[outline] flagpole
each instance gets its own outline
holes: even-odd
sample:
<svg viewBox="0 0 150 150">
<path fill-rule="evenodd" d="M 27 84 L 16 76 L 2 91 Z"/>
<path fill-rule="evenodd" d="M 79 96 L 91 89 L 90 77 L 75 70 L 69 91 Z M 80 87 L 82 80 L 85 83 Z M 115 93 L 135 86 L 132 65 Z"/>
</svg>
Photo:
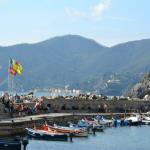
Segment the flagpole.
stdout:
<svg viewBox="0 0 150 150">
<path fill-rule="evenodd" d="M 14 87 L 14 79 L 12 74 L 11 77 L 11 83 L 12 81 L 11 88 L 11 92 L 13 95 Z"/>
<path fill-rule="evenodd" d="M 10 75 L 9 71 L 10 67 L 10 61 L 9 59 L 8 71 L 8 93 L 10 93 Z"/>
<path fill-rule="evenodd" d="M 12 91 L 12 81 L 13 83 L 12 79 L 12 76 L 8 71 L 8 92 L 11 93 Z"/>
<path fill-rule="evenodd" d="M 10 61 L 9 59 L 9 63 L 8 74 L 8 93 L 11 93 L 12 91 L 12 77 L 13 77 L 11 73 L 10 74 L 9 70 L 11 66 Z M 11 58 L 10 57 L 10 59 L 11 59 Z"/>
<path fill-rule="evenodd" d="M 9 84 L 11 83 L 9 83 L 10 81 L 10 76 L 9 71 L 8 69 L 8 90 L 7 88 L 9 94 L 10 86 Z"/>
</svg>

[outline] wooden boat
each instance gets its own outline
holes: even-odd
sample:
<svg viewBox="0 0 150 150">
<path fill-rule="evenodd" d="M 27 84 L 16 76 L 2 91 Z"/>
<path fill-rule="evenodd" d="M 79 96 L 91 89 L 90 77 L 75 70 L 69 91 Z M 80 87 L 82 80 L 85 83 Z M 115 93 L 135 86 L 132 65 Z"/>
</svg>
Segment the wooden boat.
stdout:
<svg viewBox="0 0 150 150">
<path fill-rule="evenodd" d="M 49 126 L 49 129 L 53 131 L 61 133 L 65 133 L 69 135 L 71 133 L 76 137 L 88 137 L 88 132 L 87 131 L 80 128 L 69 127 L 57 126 Z"/>
<path fill-rule="evenodd" d="M 49 126 L 51 125 L 48 126 L 50 129 L 51 130 L 62 133 L 78 133 L 82 131 L 78 129 L 71 129 L 70 127 L 56 126 Z"/>
<path fill-rule="evenodd" d="M 47 131 L 42 129 L 36 129 L 26 128 L 27 134 L 31 137 L 32 137 L 36 139 L 50 140 L 55 141 L 67 141 L 68 139 L 68 135 L 66 134 L 52 131 L 48 131 L 47 129 Z"/>
</svg>

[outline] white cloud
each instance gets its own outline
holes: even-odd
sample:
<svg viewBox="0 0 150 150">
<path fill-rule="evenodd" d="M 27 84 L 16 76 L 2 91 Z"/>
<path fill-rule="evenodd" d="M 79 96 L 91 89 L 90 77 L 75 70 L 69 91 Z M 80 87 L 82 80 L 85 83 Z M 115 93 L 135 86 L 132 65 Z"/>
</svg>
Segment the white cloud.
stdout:
<svg viewBox="0 0 150 150">
<path fill-rule="evenodd" d="M 103 0 L 103 1 L 96 5 L 92 8 L 92 16 L 95 17 L 101 17 L 102 14 L 109 8 L 111 1 L 109 0 Z"/>
<path fill-rule="evenodd" d="M 101 19 L 103 13 L 107 10 L 108 10 L 111 2 L 111 0 L 104 0 L 100 2 L 96 5 L 95 6 L 91 6 L 91 7 L 86 10 L 88 11 L 80 11 L 76 9 L 70 8 L 69 7 L 65 8 L 65 12 L 67 15 L 69 17 L 73 19 L 77 19 L 81 18 L 88 19 L 93 19 L 97 20 Z"/>
</svg>

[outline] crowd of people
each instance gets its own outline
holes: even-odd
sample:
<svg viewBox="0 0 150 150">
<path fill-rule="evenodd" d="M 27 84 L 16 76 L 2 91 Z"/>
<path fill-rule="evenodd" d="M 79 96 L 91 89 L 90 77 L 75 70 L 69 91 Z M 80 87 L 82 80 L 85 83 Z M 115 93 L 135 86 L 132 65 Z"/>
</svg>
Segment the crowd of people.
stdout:
<svg viewBox="0 0 150 150">
<path fill-rule="evenodd" d="M 50 106 L 46 106 L 44 102 L 44 97 L 39 98 L 37 99 L 33 99 L 33 96 L 29 96 L 28 99 L 28 100 L 30 103 L 31 104 L 23 102 L 25 101 L 24 98 L 16 94 L 15 96 L 12 96 L 7 93 L 4 93 L 0 98 L 0 102 L 3 104 L 4 108 L 4 113 L 7 113 L 11 116 L 9 117 L 20 116 L 31 115 L 36 114 L 40 114 L 46 112 L 44 113 L 49 112 L 50 112 Z"/>
</svg>

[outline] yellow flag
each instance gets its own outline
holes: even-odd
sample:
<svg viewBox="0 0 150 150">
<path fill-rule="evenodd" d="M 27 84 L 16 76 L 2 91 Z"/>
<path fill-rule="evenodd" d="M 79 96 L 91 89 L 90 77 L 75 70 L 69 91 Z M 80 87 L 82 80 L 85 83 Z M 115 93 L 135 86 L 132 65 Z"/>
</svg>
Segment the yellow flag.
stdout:
<svg viewBox="0 0 150 150">
<path fill-rule="evenodd" d="M 13 69 L 20 75 L 22 75 L 23 71 L 23 68 L 21 64 L 17 62 L 13 65 Z"/>
</svg>

